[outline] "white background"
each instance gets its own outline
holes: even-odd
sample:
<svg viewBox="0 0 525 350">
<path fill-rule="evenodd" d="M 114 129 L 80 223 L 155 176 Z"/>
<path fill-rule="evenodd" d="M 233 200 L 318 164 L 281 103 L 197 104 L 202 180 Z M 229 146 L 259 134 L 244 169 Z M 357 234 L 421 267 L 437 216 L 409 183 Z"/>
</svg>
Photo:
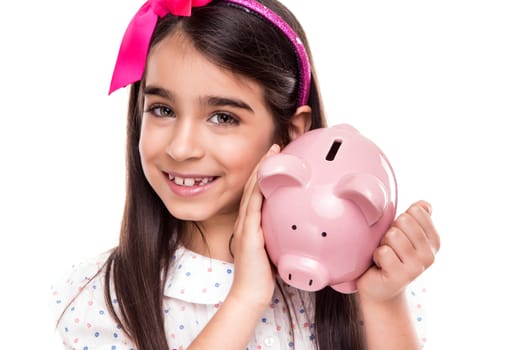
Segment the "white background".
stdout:
<svg viewBox="0 0 525 350">
<path fill-rule="evenodd" d="M 377 143 L 389 157 L 399 179 L 400 211 L 422 197 L 434 206 L 434 219 L 442 237 L 442 248 L 434 265 L 424 274 L 428 320 L 428 349 L 524 349 L 523 332 L 525 310 L 523 281 L 525 186 L 524 156 L 525 144 L 525 11 L 520 1 L 447 0 L 437 1 L 285 1 L 301 20 L 309 36 L 331 125 L 347 121 Z M 10 3 L 0 11 L 1 76 L 0 165 L 0 275 L 2 279 L 0 301 L 0 348 L 26 348 L 59 349 L 47 305 L 51 283 L 74 263 L 98 253 L 116 244 L 124 194 L 124 126 L 127 89 L 106 95 L 121 36 L 130 18 L 143 2 L 138 0 L 46 1 L 30 0 Z"/>
</svg>

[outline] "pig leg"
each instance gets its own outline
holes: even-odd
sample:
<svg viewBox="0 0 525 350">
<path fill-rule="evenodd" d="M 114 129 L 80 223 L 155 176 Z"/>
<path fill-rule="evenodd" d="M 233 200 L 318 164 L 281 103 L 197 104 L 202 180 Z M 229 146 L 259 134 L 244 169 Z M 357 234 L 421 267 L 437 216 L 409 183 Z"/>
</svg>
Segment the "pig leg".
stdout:
<svg viewBox="0 0 525 350">
<path fill-rule="evenodd" d="M 349 281 L 341 283 L 332 285 L 331 286 L 332 288 L 338 292 L 346 294 L 348 294 L 356 292 L 357 290 L 356 282 L 354 281 Z"/>
</svg>

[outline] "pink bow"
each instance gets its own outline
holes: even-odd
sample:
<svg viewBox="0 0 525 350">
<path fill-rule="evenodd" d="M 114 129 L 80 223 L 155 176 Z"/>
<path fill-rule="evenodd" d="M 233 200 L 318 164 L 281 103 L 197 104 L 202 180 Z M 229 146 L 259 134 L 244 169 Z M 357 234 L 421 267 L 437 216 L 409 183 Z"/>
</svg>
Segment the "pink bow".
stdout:
<svg viewBox="0 0 525 350">
<path fill-rule="evenodd" d="M 198 7 L 205 6 L 213 0 L 148 0 L 139 10 L 130 22 L 122 40 L 110 86 L 109 94 L 118 89 L 140 80 L 143 74 L 148 52 L 150 40 L 159 17 L 164 17 L 169 13 L 180 16 L 190 16 L 192 7 Z"/>
</svg>

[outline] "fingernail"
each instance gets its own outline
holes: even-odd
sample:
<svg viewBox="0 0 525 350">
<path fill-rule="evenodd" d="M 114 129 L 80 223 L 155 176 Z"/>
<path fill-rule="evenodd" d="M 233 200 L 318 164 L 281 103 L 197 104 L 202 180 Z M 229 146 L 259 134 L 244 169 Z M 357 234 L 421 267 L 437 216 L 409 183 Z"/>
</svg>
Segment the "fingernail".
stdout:
<svg viewBox="0 0 525 350">
<path fill-rule="evenodd" d="M 274 153 L 278 153 L 280 149 L 279 145 L 277 144 L 273 144 L 270 149 L 270 151 Z"/>
<path fill-rule="evenodd" d="M 421 202 L 423 203 L 423 205 L 428 213 L 431 214 L 432 214 L 432 206 L 430 205 L 431 204 L 425 201 Z"/>
</svg>

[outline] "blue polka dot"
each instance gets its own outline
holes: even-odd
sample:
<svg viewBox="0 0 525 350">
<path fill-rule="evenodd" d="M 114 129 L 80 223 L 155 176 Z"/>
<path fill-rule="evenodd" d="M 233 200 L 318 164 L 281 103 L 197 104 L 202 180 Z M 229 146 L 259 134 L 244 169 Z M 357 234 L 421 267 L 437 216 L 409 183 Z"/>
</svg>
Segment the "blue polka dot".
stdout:
<svg viewBox="0 0 525 350">
<path fill-rule="evenodd" d="M 219 283 L 215 283 L 215 287 L 219 287 L 221 285 Z"/>
<path fill-rule="evenodd" d="M 274 304 L 277 304 L 281 301 L 277 298 L 275 299 L 274 300 Z"/>
<path fill-rule="evenodd" d="M 60 300 L 56 300 L 56 304 L 60 304 L 63 302 Z"/>
<path fill-rule="evenodd" d="M 417 321 L 420 322 L 422 321 L 422 317 L 417 317 Z"/>
<path fill-rule="evenodd" d="M 267 321 L 267 319 L 265 318 L 263 318 L 260 320 L 264 323 L 268 322 Z"/>
<path fill-rule="evenodd" d="M 83 350 L 88 350 L 88 348 L 89 347 L 85 346 L 84 345 Z"/>
<path fill-rule="evenodd" d="M 94 336 L 97 337 L 101 336 L 100 335 L 100 333 L 99 332 L 95 332 Z"/>
<path fill-rule="evenodd" d="M 75 307 L 74 306 L 70 308 L 71 313 L 72 312 L 75 311 Z"/>
<path fill-rule="evenodd" d="M 299 311 L 300 313 L 304 313 L 305 311 L 302 307 Z"/>
<path fill-rule="evenodd" d="M 65 327 L 64 330 L 65 332 L 69 332 L 69 331 L 68 327 Z"/>
<path fill-rule="evenodd" d="M 179 264 L 177 268 L 180 270 L 182 268 L 182 264 Z"/>
<path fill-rule="evenodd" d="M 289 342 L 288 346 L 291 348 L 295 345 L 294 344 L 293 342 Z"/>
<path fill-rule="evenodd" d="M 113 333 L 113 337 L 116 338 L 118 338 L 118 334 L 117 333 Z"/>
<path fill-rule="evenodd" d="M 114 345 L 112 345 L 111 349 L 114 350 L 118 348 Z"/>
<path fill-rule="evenodd" d="M 315 338 L 315 337 L 312 333 L 309 338 L 312 342 Z"/>
<path fill-rule="evenodd" d="M 102 310 L 100 310 L 99 313 L 100 315 L 104 315 L 104 311 Z"/>
<path fill-rule="evenodd" d="M 186 272 L 186 276 L 190 276 L 192 274 L 190 272 Z"/>
<path fill-rule="evenodd" d="M 94 285 L 93 284 L 92 289 L 96 289 L 97 287 L 98 286 Z"/>
<path fill-rule="evenodd" d="M 229 274 L 233 273 L 232 272 L 232 269 L 229 268 L 225 271 Z"/>
<path fill-rule="evenodd" d="M 185 329 L 184 328 L 184 325 L 180 325 L 179 328 L 181 330 Z"/>
</svg>

